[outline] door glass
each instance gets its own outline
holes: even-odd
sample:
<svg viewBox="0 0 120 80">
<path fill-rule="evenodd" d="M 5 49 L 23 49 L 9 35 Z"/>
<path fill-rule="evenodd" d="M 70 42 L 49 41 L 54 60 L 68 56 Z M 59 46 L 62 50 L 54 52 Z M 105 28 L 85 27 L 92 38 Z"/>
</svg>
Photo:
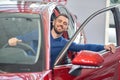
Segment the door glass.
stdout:
<svg viewBox="0 0 120 80">
<path fill-rule="evenodd" d="M 116 37 L 115 24 L 113 15 L 111 11 L 106 11 L 108 12 L 105 12 L 101 14 L 98 15 L 89 22 L 84 29 L 85 30 L 87 42 L 85 43 L 92 44 L 100 44 L 104 45 L 105 44 L 114 43 L 116 46 Z"/>
<path fill-rule="evenodd" d="M 75 24 L 71 16 L 67 10 L 63 7 L 62 6 L 58 6 L 59 12 L 64 14 L 68 14 L 67 15 L 69 18 L 69 25 L 68 32 L 69 38 L 71 38 L 75 32 Z"/>
<path fill-rule="evenodd" d="M 109 36 L 108 39 L 108 43 L 114 43 L 116 46 L 116 35 L 115 24 L 113 16 L 111 12 L 109 12 L 109 26 L 108 31 L 109 29 L 108 36 Z"/>
<path fill-rule="evenodd" d="M 120 0 L 110 0 L 110 3 L 113 4 L 120 4 Z"/>
<path fill-rule="evenodd" d="M 38 34 L 40 26 L 40 16 L 35 14 L 31 14 L 15 13 L 0 13 L 0 63 L 11 64 L 35 64 L 37 59 L 37 48 L 34 48 L 35 45 L 38 45 L 38 36 L 41 36 L 39 35 Z M 13 38 L 16 38 L 23 41 L 17 42 L 16 41 L 17 45 L 12 45 L 13 43 L 11 45 L 7 43 Z M 37 42 L 36 44 L 32 44 L 35 42 Z M 31 34 L 33 33 L 35 32 L 35 34 Z"/>
</svg>

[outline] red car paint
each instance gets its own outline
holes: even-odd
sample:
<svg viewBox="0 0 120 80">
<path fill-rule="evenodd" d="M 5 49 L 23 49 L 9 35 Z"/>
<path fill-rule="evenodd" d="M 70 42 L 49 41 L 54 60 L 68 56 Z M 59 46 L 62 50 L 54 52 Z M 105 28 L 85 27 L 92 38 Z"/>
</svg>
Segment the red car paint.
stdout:
<svg viewBox="0 0 120 80">
<path fill-rule="evenodd" d="M 50 24 L 51 20 L 50 18 L 52 14 L 52 12 L 55 13 L 54 10 L 57 6 L 60 6 L 60 4 L 53 3 L 43 7 L 37 7 L 29 8 L 28 4 L 29 5 L 33 3 L 31 3 L 27 4 L 26 2 L 24 9 L 22 6 L 24 5 L 20 4 L 13 4 L 17 6 L 15 7 L 11 7 L 10 10 L 8 5 L 4 5 L 7 7 L 0 7 L 0 13 L 16 13 L 35 14 L 39 14 L 43 16 L 41 16 L 42 22 L 43 22 L 41 27 L 42 27 L 43 32 L 42 39 L 42 47 L 43 45 L 42 49 L 45 50 L 38 57 L 38 61 L 34 64 L 29 65 L 25 64 L 16 64 L 0 63 L 0 69 L 1 71 L 0 76 L 0 80 L 120 80 L 120 47 L 117 47 L 116 51 L 113 55 L 110 51 L 104 52 L 100 55 L 95 53 L 95 56 L 94 53 L 93 51 L 86 53 L 92 57 L 87 57 L 87 59 L 88 63 L 84 63 L 87 61 L 79 62 L 79 60 L 85 60 L 86 57 L 85 56 L 86 52 L 83 52 L 81 58 L 81 55 L 77 55 L 75 57 L 73 60 L 73 64 L 67 64 L 55 65 L 53 69 L 50 69 L 50 63 L 49 65 L 50 59 L 50 34 Z M 71 74 L 70 73 L 71 70 L 75 71 L 73 66 L 76 66 L 76 64 L 77 62 L 77 67 L 78 66 L 82 65 L 80 69 L 79 67 L 79 72 L 75 72 L 77 73 L 73 75 Z M 117 46 L 119 46 L 120 44 L 120 39 L 118 35 L 120 35 L 119 30 L 117 32 L 118 41 Z M 86 20 L 81 26 L 80 28 L 84 27 L 88 20 Z M 112 9 L 117 12 L 116 9 L 114 10 L 115 7 L 112 7 L 105 10 Z M 115 23 L 118 25 L 114 28 L 117 28 L 117 30 L 120 26 L 120 24 Z M 75 22 L 76 24 L 76 20 L 73 19 L 73 26 Z M 116 19 L 116 22 L 119 22 L 118 16 Z M 99 58 L 99 60 L 95 60 L 94 58 L 96 55 L 96 58 Z M 92 65 L 90 65 L 89 61 L 92 61 Z M 62 8 L 63 6 L 66 10 L 65 6 L 61 5 Z M 82 53 L 80 52 L 78 52 L 78 54 Z M 74 59 L 76 62 L 76 63 L 74 63 Z M 119 16 L 117 14 L 117 13 L 115 15 Z M 100 12 L 104 12 L 104 9 L 103 11 Z M 14 20 L 14 18 L 11 19 Z M 75 32 L 74 29 L 73 32 Z M 69 13 L 71 14 L 70 11 Z M 5 19 L 8 20 L 10 19 Z M 72 16 L 71 18 L 73 18 Z M 76 29 L 76 26 L 75 27 Z"/>
<path fill-rule="evenodd" d="M 87 64 L 88 66 L 88 64 L 92 66 L 100 66 L 103 62 L 104 60 L 102 56 L 98 55 L 96 55 L 100 53 L 89 51 L 81 51 L 76 57 L 76 58 L 72 60 L 72 63 L 77 65 L 78 64 L 79 66 L 80 62 L 83 66 L 83 62 L 85 66 Z M 91 53 L 91 54 L 90 55 L 90 53 Z M 79 62 L 78 63 L 78 61 L 79 61 Z M 85 63 L 85 61 L 86 61 L 86 62 Z"/>
</svg>

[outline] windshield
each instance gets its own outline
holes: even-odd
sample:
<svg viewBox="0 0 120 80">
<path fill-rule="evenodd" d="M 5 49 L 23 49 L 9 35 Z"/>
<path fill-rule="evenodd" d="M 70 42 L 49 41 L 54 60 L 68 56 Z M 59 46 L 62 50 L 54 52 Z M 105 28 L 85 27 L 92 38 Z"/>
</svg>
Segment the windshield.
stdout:
<svg viewBox="0 0 120 80">
<path fill-rule="evenodd" d="M 40 16 L 36 14 L 32 14 L 18 13 L 0 13 L 0 63 L 9 64 L 35 64 L 37 60 L 37 58 L 39 51 L 36 49 L 41 46 L 37 44 L 39 43 L 39 44 L 41 43 L 40 38 L 37 38 L 41 36 L 42 35 L 38 35 L 39 31 L 40 31 Z M 11 38 L 12 40 L 13 38 L 17 38 L 19 40 L 23 40 L 21 41 L 16 41 L 17 45 L 13 45 L 9 43 Z M 36 44 L 37 46 L 37 47 L 33 49 L 33 48 Z M 35 36 L 34 34 L 33 34 L 32 33 L 38 34 Z M 34 42 L 35 42 L 37 43 L 33 45 Z"/>
</svg>

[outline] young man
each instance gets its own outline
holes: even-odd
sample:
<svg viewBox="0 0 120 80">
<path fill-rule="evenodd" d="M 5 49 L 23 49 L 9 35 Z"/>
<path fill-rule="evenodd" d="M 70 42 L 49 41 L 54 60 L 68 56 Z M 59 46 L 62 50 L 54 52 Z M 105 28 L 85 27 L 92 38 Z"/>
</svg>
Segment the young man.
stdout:
<svg viewBox="0 0 120 80">
<path fill-rule="evenodd" d="M 62 37 L 63 32 L 68 30 L 69 20 L 68 16 L 64 14 L 61 14 L 59 15 L 54 19 L 52 28 L 50 36 L 51 44 L 51 49 L 50 53 L 51 55 L 51 66 L 53 66 L 56 58 L 57 58 L 57 57 L 59 53 L 64 47 L 68 41 L 68 40 Z M 74 51 L 77 52 L 82 50 L 86 50 L 99 51 L 104 50 L 104 49 L 112 51 L 114 54 L 115 52 L 115 46 L 113 44 L 105 45 L 89 44 L 77 44 L 73 42 L 69 48 L 68 50 Z M 26 36 L 24 37 L 23 35 L 24 39 L 24 40 L 21 38 L 23 37 L 19 38 L 21 37 L 16 38 L 12 38 L 8 40 L 8 42 L 10 46 L 14 46 L 19 42 L 24 41 L 25 39 L 25 37 L 28 38 L 27 36 L 30 36 L 31 34 Z M 33 46 L 36 47 L 38 46 Z M 35 36 L 35 33 L 34 34 Z"/>
</svg>

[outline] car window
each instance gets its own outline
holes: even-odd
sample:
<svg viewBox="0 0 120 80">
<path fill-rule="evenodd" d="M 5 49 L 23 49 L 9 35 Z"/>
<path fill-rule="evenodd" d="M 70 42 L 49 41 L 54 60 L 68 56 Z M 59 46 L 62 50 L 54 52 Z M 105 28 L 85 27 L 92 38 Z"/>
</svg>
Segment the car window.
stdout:
<svg viewBox="0 0 120 80">
<path fill-rule="evenodd" d="M 69 23 L 68 33 L 70 39 L 71 38 L 75 32 L 75 27 L 76 27 L 72 17 L 71 15 L 67 10 L 67 9 L 61 6 L 57 6 L 58 9 L 60 13 L 63 13 L 68 15 L 69 19 L 70 22 Z"/>
<path fill-rule="evenodd" d="M 31 40 L 35 41 L 38 40 L 40 44 L 41 43 L 40 38 L 37 38 L 41 36 L 39 35 L 38 34 L 38 33 L 40 29 L 40 16 L 35 14 L 16 13 L 0 13 L 0 65 L 1 63 L 8 64 L 35 64 L 37 60 L 37 56 L 40 54 L 36 54 L 39 52 L 36 47 L 35 51 L 32 47 L 29 46 L 34 46 L 35 44 L 33 44 L 32 45 Z M 19 43 L 15 46 L 10 46 L 8 43 L 8 39 L 15 37 L 22 40 L 23 41 Z M 36 32 L 37 36 L 31 33 Z M 37 44 L 35 45 L 38 45 L 39 48 L 41 46 Z M 27 35 L 30 33 L 32 35 Z"/>
<path fill-rule="evenodd" d="M 84 29 L 85 29 L 86 36 L 87 40 L 87 43 L 94 44 L 104 44 L 102 45 L 106 44 L 113 43 L 116 45 L 117 45 L 116 42 L 116 36 L 115 23 L 113 15 L 111 11 L 106 11 L 108 12 L 105 12 L 101 14 L 98 15 L 89 22 Z M 100 27 L 96 26 L 98 25 L 102 25 Z M 93 25 L 95 26 L 90 26 Z"/>
<path fill-rule="evenodd" d="M 113 4 L 119 4 L 120 2 L 120 0 L 110 0 L 110 3 Z"/>
<path fill-rule="evenodd" d="M 108 39 L 108 43 L 115 43 L 113 44 L 117 45 L 116 38 L 116 34 L 115 25 L 114 18 L 111 12 L 109 12 L 109 24 L 108 31 L 109 29 L 108 36 L 109 36 Z"/>
</svg>

